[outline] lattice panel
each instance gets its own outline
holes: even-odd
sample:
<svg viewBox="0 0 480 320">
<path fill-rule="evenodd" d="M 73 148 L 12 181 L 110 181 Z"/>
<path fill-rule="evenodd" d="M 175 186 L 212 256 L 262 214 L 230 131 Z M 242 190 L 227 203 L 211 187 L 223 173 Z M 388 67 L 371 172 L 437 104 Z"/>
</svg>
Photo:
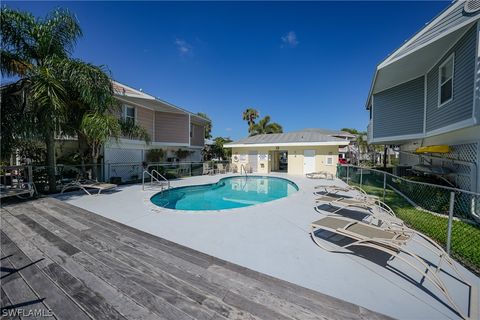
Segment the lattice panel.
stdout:
<svg viewBox="0 0 480 320">
<path fill-rule="evenodd" d="M 123 182 L 135 180 L 140 176 L 141 172 L 141 164 L 143 160 L 143 150 L 133 149 L 105 148 L 105 153 L 106 175 L 107 179 L 111 177 L 121 177 Z"/>
<path fill-rule="evenodd" d="M 478 143 L 471 143 L 467 144 L 461 144 L 452 146 L 452 151 L 444 156 L 446 157 L 444 158 L 455 160 L 467 161 L 468 162 L 475 163 L 477 162 L 478 152 Z"/>
<path fill-rule="evenodd" d="M 454 163 L 453 161 L 457 160 L 472 163 L 477 163 L 479 143 L 470 143 L 451 146 L 452 152 L 445 154 L 440 158 L 431 159 L 433 165 L 446 167 L 457 173 L 456 175 L 448 178 L 458 187 L 467 190 L 472 190 L 474 179 L 476 179 L 475 172 L 473 173 L 474 167 L 466 164 Z M 400 164 L 405 165 L 415 165 L 420 163 L 420 156 L 414 154 L 400 153 Z"/>
<path fill-rule="evenodd" d="M 416 155 L 404 153 L 401 152 L 400 155 L 400 161 L 399 161 L 401 165 L 409 165 L 411 166 L 419 163 L 419 157 Z"/>
</svg>

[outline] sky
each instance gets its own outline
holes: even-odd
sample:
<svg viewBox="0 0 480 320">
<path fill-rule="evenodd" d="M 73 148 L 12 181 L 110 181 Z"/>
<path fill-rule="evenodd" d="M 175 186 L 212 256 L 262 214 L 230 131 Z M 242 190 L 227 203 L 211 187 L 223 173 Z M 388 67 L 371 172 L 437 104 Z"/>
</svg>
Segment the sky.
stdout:
<svg viewBox="0 0 480 320">
<path fill-rule="evenodd" d="M 113 79 L 196 113 L 205 112 L 213 121 L 213 135 L 238 139 L 247 135 L 247 124 L 242 119 L 242 112 L 249 107 L 257 109 L 261 116 L 270 115 L 272 120 L 281 124 L 285 132 L 309 128 L 340 129 L 346 127 L 366 130 L 368 119 L 365 103 L 376 65 L 451 3 L 445 1 L 403 2 L 184 2 L 4 2 L 7 6 L 30 12 L 36 16 L 42 17 L 56 7 L 67 8 L 77 16 L 84 35 L 78 42 L 72 56 L 94 64 L 107 66 Z"/>
</svg>

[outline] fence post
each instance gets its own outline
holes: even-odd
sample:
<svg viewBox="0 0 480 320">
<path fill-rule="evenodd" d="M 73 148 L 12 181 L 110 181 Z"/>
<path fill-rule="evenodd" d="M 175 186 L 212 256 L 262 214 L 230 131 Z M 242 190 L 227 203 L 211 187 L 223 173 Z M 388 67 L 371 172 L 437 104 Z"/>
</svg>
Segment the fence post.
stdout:
<svg viewBox="0 0 480 320">
<path fill-rule="evenodd" d="M 452 192 L 450 192 L 450 197 L 449 212 L 449 216 L 447 234 L 447 254 L 450 255 L 451 243 L 451 235 L 453 220 L 454 203 L 455 199 L 455 194 L 452 190 Z"/>
<path fill-rule="evenodd" d="M 346 183 L 349 184 L 349 167 L 350 167 L 347 163 L 347 168 L 346 172 L 347 170 L 346 175 Z"/>
<path fill-rule="evenodd" d="M 30 165 L 26 168 L 28 168 L 28 181 L 29 183 L 33 183 L 33 170 L 31 165 Z"/>
<path fill-rule="evenodd" d="M 384 172 L 383 187 L 383 202 L 385 202 L 386 188 L 386 172 Z"/>
<path fill-rule="evenodd" d="M 363 179 L 363 170 L 364 169 L 360 168 L 360 187 L 362 187 Z"/>
</svg>

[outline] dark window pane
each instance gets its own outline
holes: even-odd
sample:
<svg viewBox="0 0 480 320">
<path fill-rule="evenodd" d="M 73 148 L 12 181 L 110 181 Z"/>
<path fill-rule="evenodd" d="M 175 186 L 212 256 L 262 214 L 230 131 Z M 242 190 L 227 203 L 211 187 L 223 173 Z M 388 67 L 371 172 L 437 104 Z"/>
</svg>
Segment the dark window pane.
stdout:
<svg viewBox="0 0 480 320">
<path fill-rule="evenodd" d="M 452 79 L 450 79 L 441 86 L 440 100 L 440 104 L 441 104 L 451 99 L 452 97 L 453 88 L 452 87 Z"/>
</svg>

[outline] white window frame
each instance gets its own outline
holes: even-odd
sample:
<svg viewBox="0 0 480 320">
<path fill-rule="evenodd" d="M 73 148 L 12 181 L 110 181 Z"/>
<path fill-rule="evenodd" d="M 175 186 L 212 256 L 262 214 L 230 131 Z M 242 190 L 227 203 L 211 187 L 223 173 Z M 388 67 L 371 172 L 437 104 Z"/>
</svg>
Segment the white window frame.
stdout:
<svg viewBox="0 0 480 320">
<path fill-rule="evenodd" d="M 454 90 L 454 82 L 455 62 L 455 56 L 453 52 L 439 67 L 438 70 L 438 108 L 439 108 L 447 104 L 453 100 Z M 449 81 L 451 79 L 452 92 L 451 93 L 451 98 L 446 101 L 442 103 L 441 102 L 441 89 L 442 85 Z M 452 65 L 452 73 L 451 78 L 449 78 L 445 81 L 442 84 L 441 77 L 441 70 L 446 64 L 450 62 L 451 59 Z"/>
<path fill-rule="evenodd" d="M 327 157 L 326 155 L 325 164 L 327 166 L 333 166 L 334 164 L 334 157 L 332 155 L 328 155 Z M 330 165 L 328 162 L 330 161 L 328 161 L 330 158 L 331 162 Z"/>
<path fill-rule="evenodd" d="M 133 120 L 134 118 L 134 124 L 136 124 L 137 118 L 137 111 L 136 107 L 128 105 L 123 105 L 123 113 L 122 117 L 125 122 L 127 121 L 127 118 L 130 118 L 129 116 L 127 117 L 127 108 L 130 108 L 134 110 L 134 115 Z"/>
</svg>

